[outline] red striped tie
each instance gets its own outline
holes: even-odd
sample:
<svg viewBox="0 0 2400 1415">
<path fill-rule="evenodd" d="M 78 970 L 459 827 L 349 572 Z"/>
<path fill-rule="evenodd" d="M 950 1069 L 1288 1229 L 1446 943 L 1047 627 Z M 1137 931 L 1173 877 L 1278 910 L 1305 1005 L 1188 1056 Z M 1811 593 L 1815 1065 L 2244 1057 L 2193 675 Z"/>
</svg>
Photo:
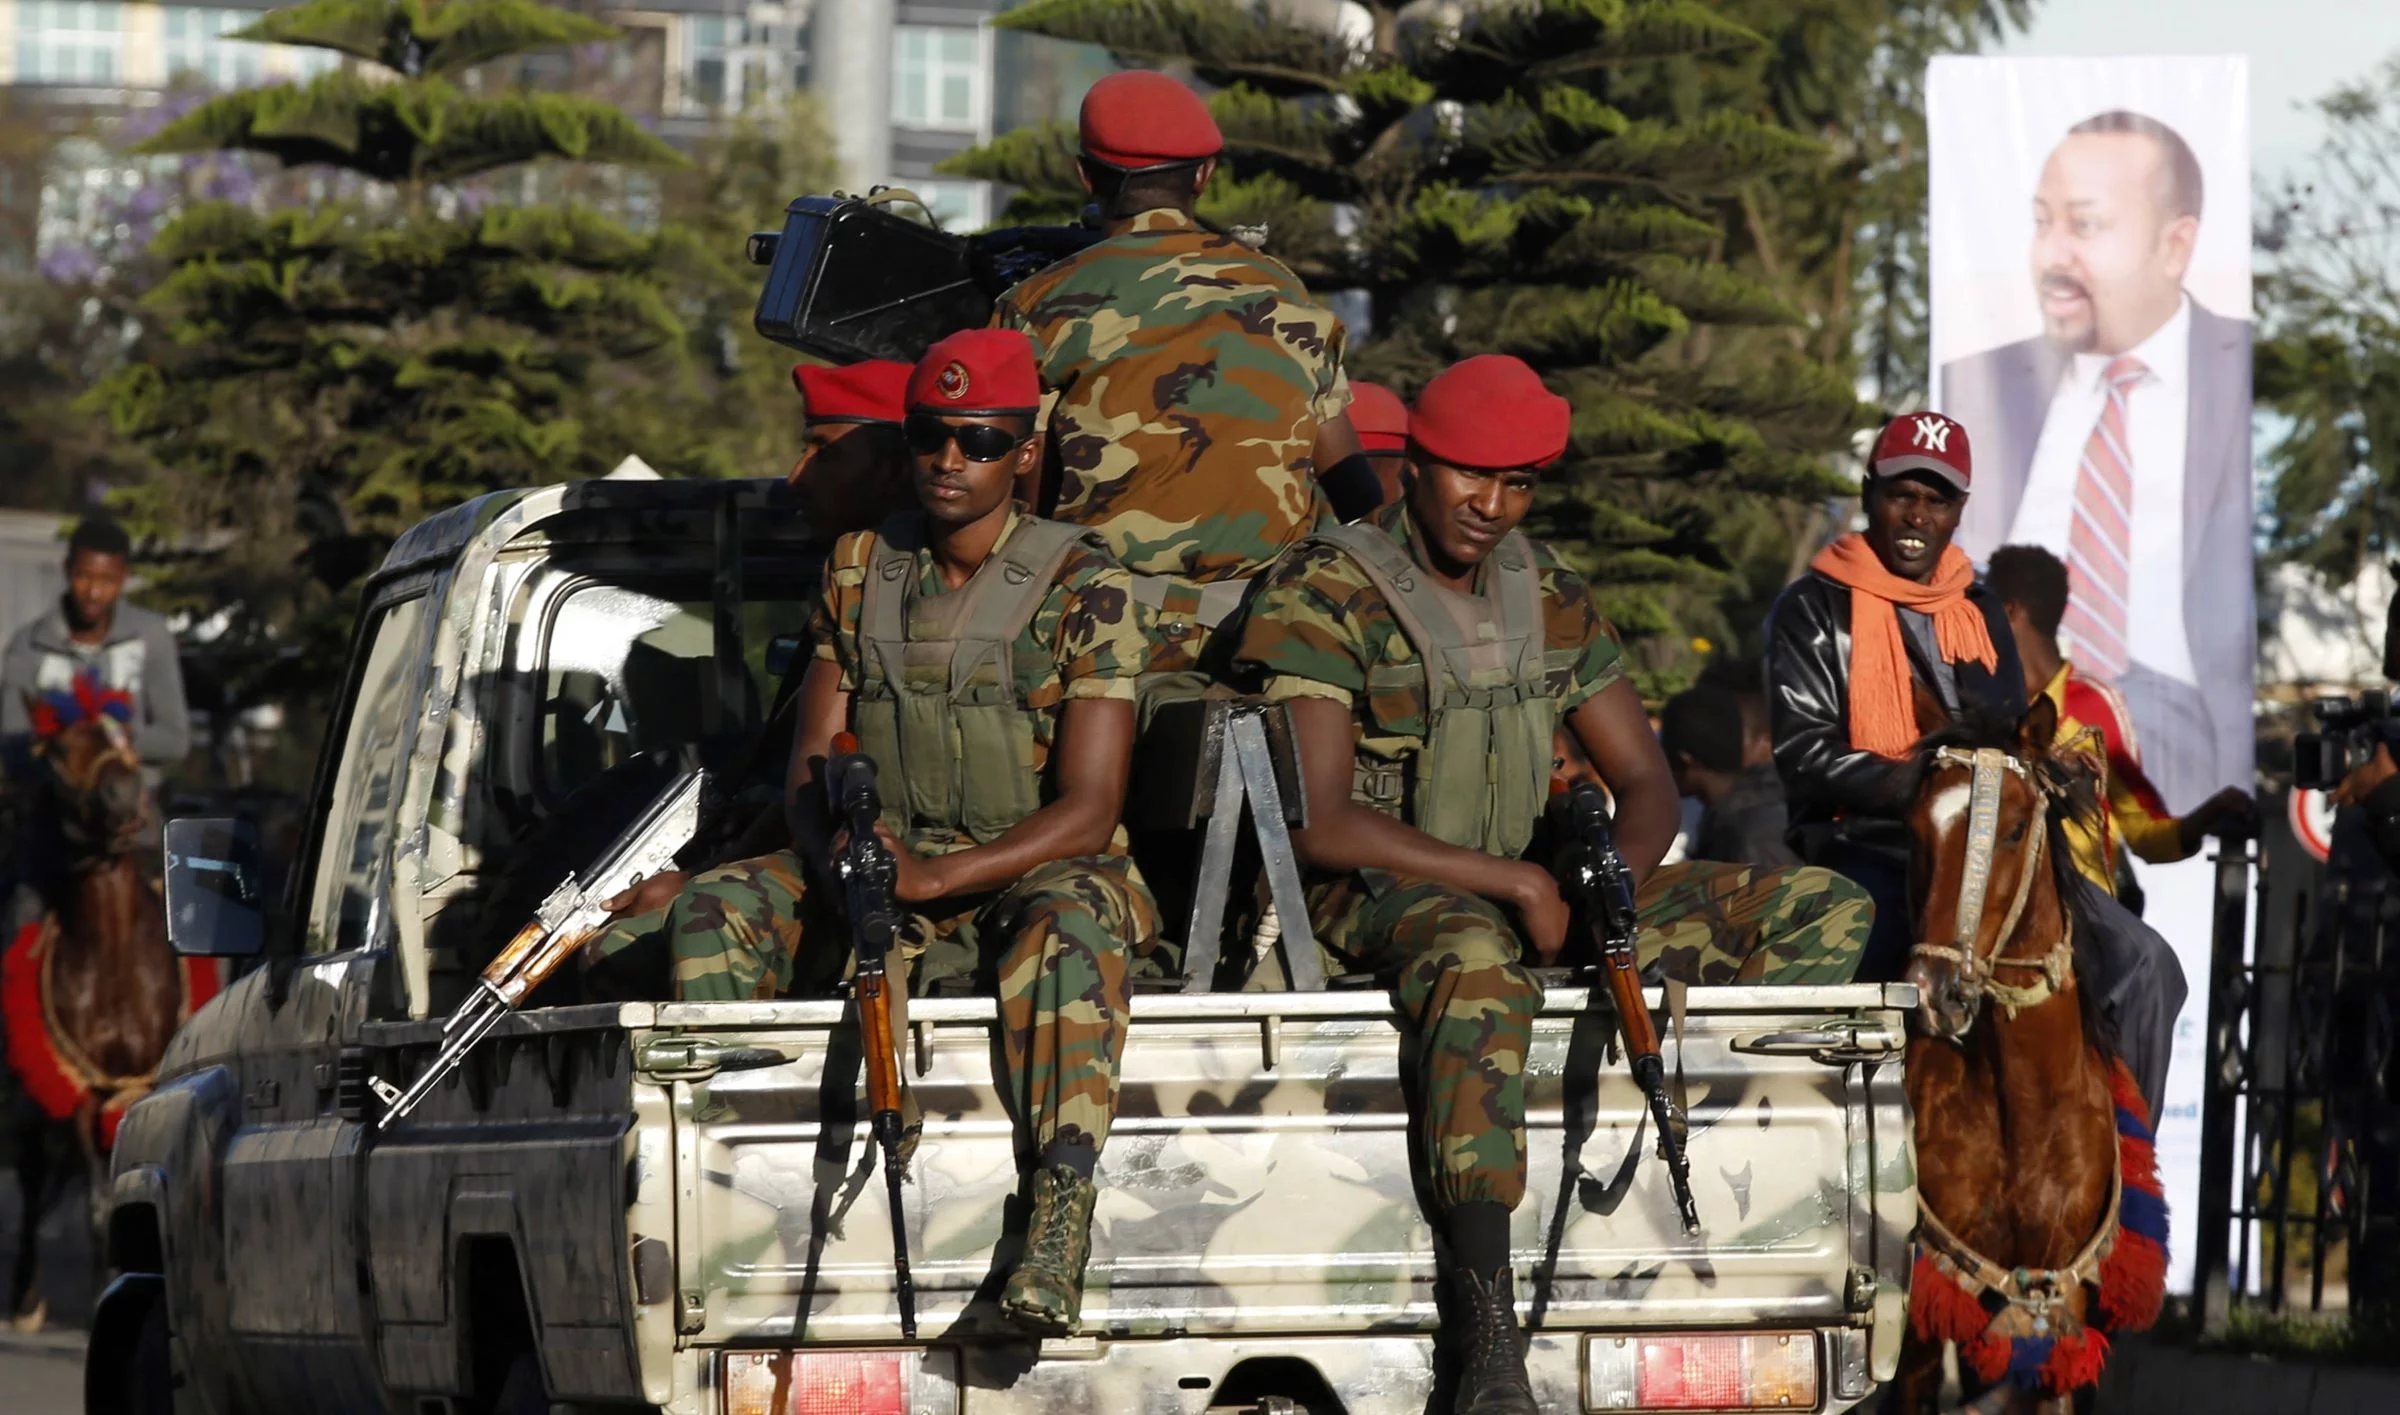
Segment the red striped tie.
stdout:
<svg viewBox="0 0 2400 1415">
<path fill-rule="evenodd" d="M 2133 509 L 2132 465 L 2127 434 L 2128 392 L 2150 372 L 2139 360 L 2127 354 L 2110 361 L 2103 373 L 2106 395 L 2103 411 L 2087 441 L 2078 472 L 2068 550 L 2069 602 L 2062 628 L 2063 648 L 2079 669 L 2107 678 L 2122 676 L 2129 664 L 2128 613 L 2131 514 Z"/>
</svg>

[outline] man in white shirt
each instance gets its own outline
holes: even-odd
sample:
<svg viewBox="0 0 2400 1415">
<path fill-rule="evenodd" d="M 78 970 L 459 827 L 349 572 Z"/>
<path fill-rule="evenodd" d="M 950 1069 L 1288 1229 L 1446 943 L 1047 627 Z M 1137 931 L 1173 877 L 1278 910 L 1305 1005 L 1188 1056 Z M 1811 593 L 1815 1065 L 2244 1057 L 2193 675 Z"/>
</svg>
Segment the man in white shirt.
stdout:
<svg viewBox="0 0 2400 1415">
<path fill-rule="evenodd" d="M 2202 172 L 2187 143 L 2163 122 L 2120 109 L 2078 122 L 2049 156 L 2033 201 L 2032 267 L 2044 326 L 2040 336 L 1945 364 L 1937 401 L 1975 435 L 1979 494 L 1968 502 L 1956 542 L 1979 562 L 2004 543 L 2040 545 L 2069 565 L 2070 603 L 2061 638 L 2080 671 L 2113 680 L 2128 704 L 2151 776 L 2172 809 L 2187 810 L 2225 785 L 2248 786 L 2253 758 L 2249 323 L 2209 312 L 2182 289 L 2202 217 Z"/>
</svg>

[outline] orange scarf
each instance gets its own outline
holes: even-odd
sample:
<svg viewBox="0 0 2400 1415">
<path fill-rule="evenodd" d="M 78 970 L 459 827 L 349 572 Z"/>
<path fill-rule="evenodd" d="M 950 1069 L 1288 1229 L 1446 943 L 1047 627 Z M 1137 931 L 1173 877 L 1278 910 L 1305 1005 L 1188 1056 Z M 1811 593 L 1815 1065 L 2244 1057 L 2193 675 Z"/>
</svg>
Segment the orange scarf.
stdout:
<svg viewBox="0 0 2400 1415">
<path fill-rule="evenodd" d="M 1932 618 L 1941 659 L 1954 664 L 1971 660 L 1995 671 L 1999 660 L 1983 614 L 1966 596 L 1975 576 L 1969 558 L 1955 546 L 1946 549 L 1929 584 L 1899 578 L 1884 567 L 1860 534 L 1850 532 L 1816 555 L 1810 568 L 1851 589 L 1851 645 L 1848 691 L 1851 746 L 1893 759 L 1907 754 L 1921 734 L 1915 719 L 1911 672 L 1895 604 L 1923 612 Z"/>
</svg>

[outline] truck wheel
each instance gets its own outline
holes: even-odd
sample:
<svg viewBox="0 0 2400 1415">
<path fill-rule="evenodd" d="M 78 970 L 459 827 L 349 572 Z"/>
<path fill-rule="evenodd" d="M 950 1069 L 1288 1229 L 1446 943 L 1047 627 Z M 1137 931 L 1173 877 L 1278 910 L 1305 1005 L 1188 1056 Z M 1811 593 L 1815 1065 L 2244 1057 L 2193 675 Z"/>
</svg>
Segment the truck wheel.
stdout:
<svg viewBox="0 0 2400 1415">
<path fill-rule="evenodd" d="M 123 1408 L 131 1415 L 173 1415 L 175 1383 L 168 1324 L 164 1301 L 152 1303 L 135 1342 L 132 1361 L 126 1379 L 126 1400 Z"/>
<path fill-rule="evenodd" d="M 549 1415 L 552 1409 L 544 1383 L 538 1358 L 531 1352 L 522 1352 L 514 1358 L 489 1408 L 489 1415 Z"/>
<path fill-rule="evenodd" d="M 88 1415 L 174 1415 L 176 1384 L 163 1282 L 157 1274 L 128 1273 L 113 1282 L 96 1312 L 85 1371 L 85 1409 Z"/>
</svg>

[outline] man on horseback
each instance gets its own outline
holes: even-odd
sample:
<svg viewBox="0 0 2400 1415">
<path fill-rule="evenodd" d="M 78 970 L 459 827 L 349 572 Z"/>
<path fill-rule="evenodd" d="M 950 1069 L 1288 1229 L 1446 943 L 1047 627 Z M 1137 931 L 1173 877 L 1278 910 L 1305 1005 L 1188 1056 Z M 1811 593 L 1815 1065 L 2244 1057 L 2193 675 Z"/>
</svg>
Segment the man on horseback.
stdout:
<svg viewBox="0 0 2400 1415">
<path fill-rule="evenodd" d="M 1768 620 L 1767 674 L 1777 762 L 1788 792 L 1796 846 L 1809 862 L 1830 867 L 1866 888 L 1876 901 L 1875 929 L 1860 976 L 1875 981 L 1898 980 L 1915 945 L 1907 813 L 1918 797 L 1927 764 L 1914 745 L 1929 726 L 1916 721 L 1915 697 L 1922 690 L 1950 717 L 2021 718 L 2027 706 L 2026 676 L 1999 596 L 1977 580 L 1965 554 L 1950 545 L 1970 490 L 1972 465 L 1967 429 L 1941 414 L 1917 411 L 1891 419 L 1874 443 L 1861 498 L 1867 529 L 1835 540 L 1777 600 Z M 2172 949 L 2104 890 L 2094 888 L 2088 904 L 2104 1002 L 2117 1030 L 2117 1046 L 2156 1115 L 2186 983 Z"/>
<path fill-rule="evenodd" d="M 2130 715 L 2120 694 L 2107 680 L 2085 676 L 2063 655 L 2058 637 L 2068 598 L 2068 572 L 2063 562 L 2042 547 L 2011 545 L 1992 554 L 1986 582 L 2000 598 L 2022 662 L 2028 695 L 2048 698 L 2059 712 L 2058 742 L 2072 746 L 2080 743 L 2100 782 L 2100 813 L 2094 822 L 2069 821 L 2068 834 L 2078 871 L 2096 887 L 2114 893 L 2123 853 L 2160 865 L 2196 855 L 2208 835 L 2247 830 L 2254 808 L 2250 794 L 2232 786 L 2221 790 L 2183 817 L 2171 814 L 2142 769 Z"/>
<path fill-rule="evenodd" d="M 31 743 L 74 721 L 103 714 L 119 721 L 140 759 L 145 783 L 155 788 L 163 771 L 181 761 L 189 749 L 189 720 L 173 635 L 161 616 L 120 602 L 128 574 L 131 540 L 121 527 L 103 516 L 82 521 L 70 535 L 65 564 L 66 588 L 57 604 L 17 632 L 0 655 L 0 777 L 21 801 L 28 795 Z M 21 820 L 16 885 L 0 947 L 42 908 L 40 894 L 54 883 L 56 833 L 47 821 Z"/>
<path fill-rule="evenodd" d="M 1526 856 L 1554 769 L 1553 732 L 1567 727 L 1615 800 L 1622 851 L 1638 885 L 1642 961 L 1649 970 L 1693 983 L 1839 983 L 1849 979 L 1868 924 L 1860 893 L 1822 870 L 1769 871 L 1694 862 L 1658 867 L 1678 823 L 1674 779 L 1584 579 L 1519 530 L 1542 473 L 1568 446 L 1569 407 L 1516 358 L 1487 354 L 1450 368 L 1427 384 L 1411 416 L 1404 497 L 1361 522 L 1312 535 L 1270 570 L 1239 631 L 1235 669 L 1288 708 L 1311 818 L 1292 840 L 1308 874 L 1310 919 L 1334 966 L 1387 980 L 1419 1043 L 1420 1115 L 1464 1369 L 1455 1409 L 1482 1415 L 1534 1410 L 1511 1294 L 1511 1218 L 1526 1186 L 1524 1064 L 1543 991 L 1527 965 L 1555 961 L 1567 941 L 1569 911 L 1549 870 Z"/>
</svg>

